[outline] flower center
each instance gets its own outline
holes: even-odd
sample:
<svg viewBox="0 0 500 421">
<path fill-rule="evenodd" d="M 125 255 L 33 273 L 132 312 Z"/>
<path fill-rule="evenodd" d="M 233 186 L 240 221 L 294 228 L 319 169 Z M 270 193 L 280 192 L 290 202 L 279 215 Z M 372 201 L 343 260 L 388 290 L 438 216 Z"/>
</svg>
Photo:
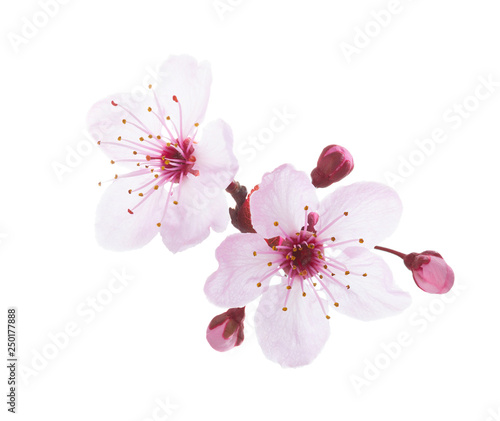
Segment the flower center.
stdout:
<svg viewBox="0 0 500 421">
<path fill-rule="evenodd" d="M 329 238 L 323 235 L 330 227 L 343 218 L 347 217 L 349 213 L 344 212 L 324 226 L 319 232 L 315 228 L 320 216 L 313 212 L 308 212 L 309 207 L 305 205 L 305 221 L 300 231 L 293 234 L 286 233 L 280 226 L 278 221 L 274 222 L 274 226 L 281 229 L 283 235 L 266 240 L 272 251 L 264 252 L 264 254 L 273 256 L 273 260 L 267 263 L 268 267 L 278 266 L 269 270 L 256 285 L 261 288 L 263 281 L 282 271 L 287 279 L 286 286 L 287 290 L 282 310 L 287 311 L 287 303 L 292 287 L 298 287 L 302 289 L 302 296 L 306 297 L 305 287 L 307 286 L 309 291 L 313 292 L 327 319 L 331 319 L 318 292 L 322 292 L 335 307 L 340 306 L 332 292 L 335 287 L 351 289 L 350 285 L 345 283 L 345 277 L 366 277 L 368 273 L 356 273 L 349 270 L 345 264 L 333 257 L 325 254 L 325 250 L 331 249 L 345 244 L 360 243 L 365 241 L 361 238 L 339 241 L 334 237 Z M 255 250 L 252 255 L 258 256 Z"/>
<path fill-rule="evenodd" d="M 122 124 L 134 127 L 129 132 L 136 132 L 138 136 L 120 136 L 113 142 L 98 142 L 98 144 L 109 144 L 130 150 L 130 159 L 111 160 L 111 165 L 120 162 L 135 162 L 139 168 L 135 171 L 119 176 L 123 178 L 141 177 L 144 183 L 138 187 L 129 189 L 128 194 L 137 194 L 139 198 L 135 206 L 127 210 L 130 215 L 156 192 L 165 186 L 169 187 L 166 205 L 161 220 L 165 217 L 168 206 L 171 201 L 175 205 L 179 204 L 180 191 L 182 180 L 190 174 L 195 176 L 199 176 L 199 171 L 194 168 L 196 162 L 195 151 L 197 129 L 191 136 L 191 128 L 182 127 L 182 108 L 177 96 L 173 95 L 172 99 L 178 106 L 179 124 L 175 124 L 169 115 L 164 115 L 164 111 L 154 92 L 155 107 L 149 106 L 146 110 L 155 116 L 161 124 L 161 133 L 154 133 L 148 125 L 127 108 L 114 101 L 111 102 L 113 106 L 121 108 L 130 116 L 130 120 L 122 119 Z M 177 190 L 173 191 L 173 186 L 177 184 Z M 161 221 L 155 225 L 161 227 Z M 120 177 L 116 174 L 114 180 Z M 195 123 L 196 130 L 199 125 Z"/>
<path fill-rule="evenodd" d="M 282 266 L 283 271 L 290 277 L 301 276 L 313 276 L 318 273 L 318 268 L 323 265 L 322 261 L 323 257 L 323 245 L 317 242 L 317 238 L 314 233 L 302 229 L 300 233 L 296 233 L 297 239 L 289 238 L 283 239 L 279 248 L 286 262 Z"/>
</svg>

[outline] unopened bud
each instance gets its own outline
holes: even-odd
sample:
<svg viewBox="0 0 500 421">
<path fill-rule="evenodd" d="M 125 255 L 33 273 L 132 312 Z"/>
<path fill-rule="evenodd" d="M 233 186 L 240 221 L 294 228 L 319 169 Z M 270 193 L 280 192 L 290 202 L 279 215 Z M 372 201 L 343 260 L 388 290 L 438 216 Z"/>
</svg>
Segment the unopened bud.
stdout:
<svg viewBox="0 0 500 421">
<path fill-rule="evenodd" d="M 443 294 L 449 291 L 452 287 L 454 283 L 454 273 L 451 267 L 447 264 L 439 253 L 432 251 L 425 251 L 421 253 L 410 253 L 404 258 L 404 262 L 408 269 L 412 270 L 413 278 L 418 287 L 426 292 L 436 294 Z"/>
<path fill-rule="evenodd" d="M 250 207 L 250 198 L 253 193 L 258 190 L 258 186 L 255 186 L 247 197 L 247 190 L 245 186 L 241 186 L 238 182 L 234 182 L 225 190 L 232 195 L 236 203 L 236 208 L 229 208 L 229 213 L 233 226 L 243 233 L 256 233 L 252 225 Z"/>
<path fill-rule="evenodd" d="M 340 181 L 352 171 L 354 166 L 353 157 L 347 149 L 341 146 L 335 145 L 330 145 L 324 148 L 318 160 L 316 168 L 311 172 L 312 184 L 317 188 L 325 188 L 336 182 Z"/>
<path fill-rule="evenodd" d="M 232 308 L 221 314 L 213 318 L 208 327 L 206 334 L 207 340 L 212 347 L 214 349 L 221 352 L 227 351 L 241 344 L 244 339 L 244 329 L 245 307 L 240 308 Z"/>
</svg>

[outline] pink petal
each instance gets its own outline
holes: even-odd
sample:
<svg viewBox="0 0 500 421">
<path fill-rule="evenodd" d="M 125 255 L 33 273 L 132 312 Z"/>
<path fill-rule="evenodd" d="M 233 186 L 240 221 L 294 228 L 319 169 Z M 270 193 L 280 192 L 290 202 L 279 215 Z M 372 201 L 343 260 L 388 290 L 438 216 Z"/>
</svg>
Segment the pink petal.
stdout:
<svg viewBox="0 0 500 421">
<path fill-rule="evenodd" d="M 395 190 L 382 184 L 371 182 L 360 182 L 338 189 L 322 200 L 321 204 L 318 231 L 340 216 L 342 218 L 326 230 L 320 237 L 335 237 L 337 243 L 348 240 L 363 239 L 365 247 L 372 247 L 376 245 L 395 231 L 402 213 L 402 205 L 398 195 Z M 344 248 L 354 245 L 347 243 Z M 348 216 L 341 216 L 348 211 Z"/>
<path fill-rule="evenodd" d="M 172 56 L 161 65 L 159 73 L 160 78 L 156 92 L 163 109 L 163 117 L 170 116 L 176 125 L 179 121 L 179 103 L 182 108 L 182 116 L 183 138 L 191 136 L 195 128 L 194 123 L 201 123 L 204 117 L 208 102 L 212 78 L 210 66 L 207 62 L 198 63 L 194 58 L 186 55 Z M 176 96 L 178 103 L 173 101 L 173 96 Z"/>
<path fill-rule="evenodd" d="M 139 248 L 148 243 L 160 231 L 156 224 L 160 221 L 166 196 L 162 188 L 155 192 L 131 214 L 127 210 L 133 208 L 140 200 L 136 193 L 129 194 L 128 190 L 150 181 L 150 176 L 142 177 L 117 179 L 105 191 L 97 208 L 95 225 L 97 241 L 102 247 L 112 250 L 121 251 Z"/>
<path fill-rule="evenodd" d="M 134 150 L 138 151 L 141 146 L 147 146 L 147 142 L 140 142 L 140 137 L 147 138 L 148 134 L 156 136 L 161 134 L 161 124 L 157 118 L 147 110 L 150 105 L 155 103 L 151 92 L 148 92 L 148 97 L 141 101 L 137 101 L 129 94 L 116 94 L 96 103 L 89 111 L 87 118 L 88 131 L 97 142 L 101 142 L 99 146 L 100 150 L 107 154 L 109 158 L 116 161 L 122 159 L 138 159 L 138 156 L 133 154 Z M 135 167 L 135 162 L 123 163 L 131 167 Z M 125 107 L 136 116 L 134 117 L 121 107 Z M 144 126 L 145 130 L 139 129 L 133 125 Z M 137 147 L 136 147 L 127 141 L 133 141 Z M 120 105 L 116 106 L 112 105 L 112 101 Z M 143 157 L 146 155 L 138 153 L 138 155 Z M 121 137 L 121 142 L 117 139 Z M 123 124 L 124 119 L 127 123 Z"/>
<path fill-rule="evenodd" d="M 312 293 L 303 298 L 301 288 L 292 288 L 287 304 L 287 311 L 282 310 L 285 301 L 286 291 L 285 284 L 271 287 L 262 297 L 255 317 L 255 324 L 256 334 L 260 345 L 266 357 L 284 367 L 297 367 L 311 363 L 321 351 L 328 338 L 330 329 L 329 322 L 326 318 L 316 297 Z"/>
<path fill-rule="evenodd" d="M 401 312 L 410 305 L 411 301 L 410 295 L 398 287 L 395 283 L 390 269 L 383 259 L 363 247 L 352 247 L 344 250 L 336 259 L 346 265 L 351 274 L 347 275 L 336 273 L 335 277 L 345 285 L 350 285 L 349 289 L 339 285 L 333 289 L 333 294 L 340 306 L 335 308 L 341 313 L 362 320 L 371 320 L 391 316 Z M 366 277 L 360 276 L 364 273 L 368 273 Z"/>
<path fill-rule="evenodd" d="M 265 174 L 259 186 L 259 190 L 254 193 L 250 200 L 250 206 L 252 218 L 252 224 L 255 230 L 265 238 L 271 238 L 279 235 L 283 236 L 281 229 L 291 236 L 305 225 L 305 206 L 309 206 L 309 212 L 318 210 L 318 201 L 314 187 L 311 183 L 309 176 L 302 172 L 295 170 L 289 163 L 279 167 L 272 172 Z M 279 226 L 275 226 L 275 222 L 279 222 Z"/>
<path fill-rule="evenodd" d="M 219 268 L 207 280 L 205 286 L 205 293 L 211 302 L 222 307 L 239 307 L 244 306 L 261 295 L 268 285 L 271 277 L 265 277 L 277 268 L 267 266 L 270 256 L 262 253 L 272 250 L 260 236 L 255 234 L 235 234 L 226 238 L 216 250 L 216 257 L 219 263 Z M 257 288 L 259 282 L 263 285 Z M 257 255 L 252 255 L 255 250 Z"/>
<path fill-rule="evenodd" d="M 162 223 L 161 234 L 164 243 L 171 252 L 180 252 L 200 243 L 210 235 L 210 228 L 217 232 L 222 232 L 227 226 L 229 219 L 227 200 L 222 189 L 207 190 L 194 176 L 183 179 L 181 185 L 176 188 L 180 190 L 180 196 L 177 197 L 178 190 L 173 195 L 179 205 L 174 205 L 171 200 L 165 217 Z"/>
<path fill-rule="evenodd" d="M 230 126 L 222 120 L 217 120 L 207 124 L 202 130 L 201 139 L 196 147 L 195 152 L 196 162 L 193 169 L 199 171 L 199 175 L 198 180 L 206 186 L 206 189 L 225 189 L 233 180 L 238 168 L 238 163 L 233 151 L 233 135 Z"/>
</svg>

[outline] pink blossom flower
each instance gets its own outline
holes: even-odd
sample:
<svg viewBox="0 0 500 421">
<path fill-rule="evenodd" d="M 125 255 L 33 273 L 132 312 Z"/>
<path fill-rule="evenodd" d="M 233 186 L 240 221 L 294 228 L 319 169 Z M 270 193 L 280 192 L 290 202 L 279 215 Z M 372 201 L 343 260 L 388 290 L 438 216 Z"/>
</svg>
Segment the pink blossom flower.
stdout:
<svg viewBox="0 0 500 421">
<path fill-rule="evenodd" d="M 237 346 L 241 345 L 244 339 L 244 329 L 245 307 L 240 308 L 232 308 L 225 312 L 213 318 L 207 329 L 206 335 L 208 343 L 216 350 L 222 352 L 227 351 Z"/>
<path fill-rule="evenodd" d="M 444 260 L 440 254 L 434 251 L 425 251 L 421 253 L 409 253 L 404 259 L 404 264 L 411 270 L 415 282 L 419 288 L 428 293 L 441 294 L 447 293 L 452 287 L 454 283 L 454 273 L 452 269 Z"/>
<path fill-rule="evenodd" d="M 211 82 L 211 70 L 207 63 L 198 64 L 193 58 L 186 56 L 172 56 L 160 68 L 158 86 L 151 86 L 146 99 L 137 103 L 130 94 L 118 94 L 99 102 L 93 106 L 88 115 L 89 132 L 94 136 L 103 151 L 111 158 L 111 162 L 129 167 L 130 172 L 122 175 L 115 175 L 113 183 L 105 192 L 97 209 L 96 232 L 98 242 L 105 248 L 116 250 L 127 250 L 142 247 L 159 233 L 168 249 L 174 252 L 182 251 L 204 240 L 209 234 L 211 228 L 218 232 L 225 230 L 229 219 L 224 190 L 231 182 L 237 169 L 237 162 L 232 150 L 233 138 L 231 129 L 224 121 L 218 120 L 209 123 L 198 133 L 200 124 L 203 120 L 208 101 Z"/>
<path fill-rule="evenodd" d="M 314 188 L 306 174 L 295 170 L 289 165 L 284 165 L 265 175 L 250 201 L 252 223 L 257 233 L 234 234 L 228 237 L 215 252 L 220 266 L 206 281 L 205 291 L 210 301 L 221 307 L 241 307 L 261 296 L 255 319 L 255 330 L 261 347 L 268 358 L 284 366 L 294 367 L 308 364 L 319 354 L 329 335 L 330 309 L 363 320 L 369 320 L 389 316 L 401 311 L 409 305 L 410 296 L 395 285 L 390 270 L 383 260 L 368 250 L 395 230 L 401 214 L 401 202 L 393 189 L 377 183 L 363 182 L 340 188 L 319 202 Z M 269 246 L 265 239 L 274 239 Z"/>
</svg>

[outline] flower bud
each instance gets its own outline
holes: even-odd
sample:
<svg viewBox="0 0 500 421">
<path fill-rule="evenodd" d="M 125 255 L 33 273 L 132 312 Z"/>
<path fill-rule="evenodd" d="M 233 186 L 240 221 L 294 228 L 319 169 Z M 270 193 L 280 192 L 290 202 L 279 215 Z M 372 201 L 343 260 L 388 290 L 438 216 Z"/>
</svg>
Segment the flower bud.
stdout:
<svg viewBox="0 0 500 421">
<path fill-rule="evenodd" d="M 317 188 L 323 188 L 341 180 L 351 172 L 354 166 L 353 158 L 349 151 L 343 147 L 336 145 L 330 145 L 324 148 L 318 160 L 316 168 L 311 172 L 312 184 Z"/>
<path fill-rule="evenodd" d="M 247 197 L 247 190 L 245 186 L 241 186 L 238 182 L 234 182 L 225 190 L 232 195 L 236 202 L 236 208 L 229 208 L 229 213 L 233 226 L 243 233 L 256 233 L 252 225 L 250 209 L 250 197 L 254 191 L 258 190 L 258 186 L 255 186 Z"/>
<path fill-rule="evenodd" d="M 208 327 L 206 334 L 207 340 L 212 347 L 214 349 L 221 352 L 227 351 L 241 344 L 244 339 L 244 329 L 245 307 L 240 308 L 232 308 L 221 314 L 213 318 Z"/>
<path fill-rule="evenodd" d="M 412 271 L 413 277 L 415 282 L 419 288 L 426 292 L 436 294 L 443 294 L 449 291 L 452 287 L 454 283 L 454 273 L 450 266 L 448 266 L 440 254 L 433 251 L 425 251 L 421 253 L 410 253 L 404 258 L 404 262 L 408 269 Z"/>
</svg>

